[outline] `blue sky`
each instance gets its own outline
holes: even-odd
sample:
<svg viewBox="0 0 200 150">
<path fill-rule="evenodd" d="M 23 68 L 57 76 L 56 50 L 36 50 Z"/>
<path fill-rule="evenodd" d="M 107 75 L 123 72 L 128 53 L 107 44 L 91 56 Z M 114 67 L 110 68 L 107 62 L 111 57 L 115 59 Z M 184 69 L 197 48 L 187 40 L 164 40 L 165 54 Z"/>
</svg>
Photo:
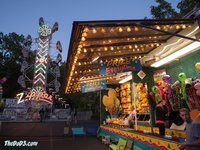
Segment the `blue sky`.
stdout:
<svg viewBox="0 0 200 150">
<path fill-rule="evenodd" d="M 151 18 L 150 11 L 150 6 L 154 5 L 155 7 L 156 3 L 152 0 L 90 0 L 1 0 L 0 19 L 0 32 L 7 34 L 12 32 L 16 32 L 18 34 L 22 34 L 26 36 L 29 34 L 34 38 L 38 38 L 37 28 L 38 30 L 38 19 L 41 17 L 51 25 L 53 25 L 56 20 L 59 24 L 59 30 L 54 34 L 52 39 L 52 43 L 55 43 L 60 40 L 63 48 L 63 61 L 67 60 L 67 53 L 69 45 L 72 28 L 73 21 L 82 21 L 105 20 L 111 20 L 144 19 L 145 15 L 146 17 Z M 181 0 L 169 0 L 167 1 L 173 4 L 171 5 L 175 8 L 177 4 Z M 51 55 L 54 56 L 54 49 L 49 50 Z"/>
</svg>

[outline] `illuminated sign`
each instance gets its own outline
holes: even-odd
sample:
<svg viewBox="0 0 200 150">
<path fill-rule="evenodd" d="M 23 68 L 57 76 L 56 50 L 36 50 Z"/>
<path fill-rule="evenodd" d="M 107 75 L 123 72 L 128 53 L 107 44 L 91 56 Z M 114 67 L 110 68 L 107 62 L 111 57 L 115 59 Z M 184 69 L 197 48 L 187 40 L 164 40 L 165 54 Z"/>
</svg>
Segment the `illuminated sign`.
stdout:
<svg viewBox="0 0 200 150">
<path fill-rule="evenodd" d="M 32 90 L 26 93 L 21 93 L 17 94 L 17 98 L 18 100 L 17 104 L 21 103 L 25 101 L 35 100 L 38 101 L 44 101 L 48 103 L 51 103 L 52 105 L 52 95 L 50 95 L 43 90 L 41 89 L 39 89 L 35 90 L 37 89 L 32 89 Z"/>
<path fill-rule="evenodd" d="M 81 84 L 81 89 L 82 93 L 92 92 L 102 90 L 107 88 L 106 81 L 104 80 L 100 81 L 97 81 L 86 83 Z"/>
<path fill-rule="evenodd" d="M 38 31 L 41 36 L 49 36 L 51 33 L 52 32 L 50 27 L 47 25 L 43 25 L 41 26 L 40 26 Z"/>
<path fill-rule="evenodd" d="M 122 59 L 116 60 L 118 59 L 114 60 L 114 59 L 107 62 L 101 63 L 99 64 L 100 74 L 101 75 L 109 75 L 119 73 L 133 71 L 140 71 L 142 68 L 139 60 L 135 59 L 137 60 L 131 60 L 133 59 L 125 58 L 127 59 Z"/>
</svg>

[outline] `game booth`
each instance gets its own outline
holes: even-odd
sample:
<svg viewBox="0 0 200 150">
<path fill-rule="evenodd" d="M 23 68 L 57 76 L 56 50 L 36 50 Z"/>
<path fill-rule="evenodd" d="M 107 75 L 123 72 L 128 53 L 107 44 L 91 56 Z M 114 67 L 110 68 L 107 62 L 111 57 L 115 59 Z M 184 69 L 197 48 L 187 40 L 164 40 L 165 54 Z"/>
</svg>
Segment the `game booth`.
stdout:
<svg viewBox="0 0 200 150">
<path fill-rule="evenodd" d="M 178 115 L 181 108 L 187 108 L 191 111 L 200 108 L 200 55 L 199 24 L 197 19 L 179 19 L 177 20 L 126 20 L 104 21 L 86 21 L 74 22 L 67 61 L 67 73 L 66 94 L 82 91 L 82 93 L 91 92 L 98 92 L 100 96 L 100 120 L 101 124 L 98 131 L 98 137 L 106 144 L 114 143 L 121 139 L 131 142 L 131 147 L 137 149 L 178 149 L 181 143 L 185 142 L 186 135 L 185 132 L 185 124 Z M 156 107 L 161 101 L 165 103 L 166 112 L 165 125 L 165 135 L 160 135 L 158 127 L 156 125 L 156 117 L 155 113 Z M 131 126 L 128 118 L 131 110 L 134 113 Z"/>
</svg>

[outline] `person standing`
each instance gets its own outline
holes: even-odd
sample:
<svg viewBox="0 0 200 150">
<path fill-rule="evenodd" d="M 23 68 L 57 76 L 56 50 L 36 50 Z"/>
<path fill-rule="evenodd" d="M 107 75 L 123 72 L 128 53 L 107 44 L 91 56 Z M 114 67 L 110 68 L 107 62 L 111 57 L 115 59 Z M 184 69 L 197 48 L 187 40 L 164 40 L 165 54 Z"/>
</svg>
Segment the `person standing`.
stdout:
<svg viewBox="0 0 200 150">
<path fill-rule="evenodd" d="M 7 78 L 8 77 L 2 77 L 4 78 L 0 79 L 0 102 L 2 100 L 3 94 L 3 84 L 6 82 Z"/>
<path fill-rule="evenodd" d="M 191 150 L 199 150 L 200 148 L 200 111 L 196 110 L 194 110 L 189 113 L 189 110 L 185 108 L 181 108 L 179 112 L 180 112 L 180 116 L 183 120 L 187 122 L 186 129 L 186 142 L 180 145 L 180 150 L 186 150 L 184 149 Z"/>
<path fill-rule="evenodd" d="M 76 125 L 77 123 L 77 109 L 75 107 L 74 112 L 74 121 Z"/>
<path fill-rule="evenodd" d="M 184 131 L 185 129 L 186 131 L 187 126 L 188 128 L 189 126 L 192 122 L 192 120 L 190 116 L 189 110 L 186 108 L 181 108 L 179 111 L 179 115 L 184 122 L 185 125 L 186 123 Z"/>
<path fill-rule="evenodd" d="M 123 114 L 124 116 L 124 111 L 121 105 L 120 104 L 119 109 L 117 115 L 118 118 L 122 118 Z"/>
<path fill-rule="evenodd" d="M 45 112 L 43 107 L 42 107 L 39 112 L 40 116 L 40 122 L 42 122 L 44 118 L 44 114 Z"/>
<path fill-rule="evenodd" d="M 111 115 L 107 107 L 105 107 L 105 121 L 107 119 L 111 119 Z"/>
<path fill-rule="evenodd" d="M 160 100 L 156 106 L 156 125 L 159 129 L 159 134 L 163 136 L 165 136 L 165 124 L 166 118 L 167 112 L 168 114 L 167 108 L 165 104 L 166 102 L 164 100 Z"/>
<path fill-rule="evenodd" d="M 131 106 L 129 114 L 127 118 L 128 119 L 129 127 L 134 128 L 134 120 L 136 113 L 136 109 L 135 111 L 134 106 Z"/>
</svg>

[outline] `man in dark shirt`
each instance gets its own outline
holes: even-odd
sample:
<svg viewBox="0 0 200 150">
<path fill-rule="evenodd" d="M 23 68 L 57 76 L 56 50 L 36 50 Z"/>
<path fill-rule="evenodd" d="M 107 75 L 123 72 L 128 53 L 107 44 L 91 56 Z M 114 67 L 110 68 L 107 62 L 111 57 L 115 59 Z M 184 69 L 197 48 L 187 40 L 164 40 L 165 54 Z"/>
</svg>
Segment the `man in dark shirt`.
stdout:
<svg viewBox="0 0 200 150">
<path fill-rule="evenodd" d="M 165 135 L 165 124 L 166 116 L 168 112 L 165 104 L 166 102 L 164 100 L 160 100 L 156 106 L 156 125 L 159 129 L 159 134 L 163 136 Z"/>
<path fill-rule="evenodd" d="M 111 119 L 111 115 L 110 112 L 109 112 L 107 107 L 105 107 L 105 119 Z"/>
<path fill-rule="evenodd" d="M 40 116 L 40 122 L 42 122 L 44 118 L 44 114 L 45 114 L 44 108 L 41 108 L 39 112 Z"/>
</svg>

